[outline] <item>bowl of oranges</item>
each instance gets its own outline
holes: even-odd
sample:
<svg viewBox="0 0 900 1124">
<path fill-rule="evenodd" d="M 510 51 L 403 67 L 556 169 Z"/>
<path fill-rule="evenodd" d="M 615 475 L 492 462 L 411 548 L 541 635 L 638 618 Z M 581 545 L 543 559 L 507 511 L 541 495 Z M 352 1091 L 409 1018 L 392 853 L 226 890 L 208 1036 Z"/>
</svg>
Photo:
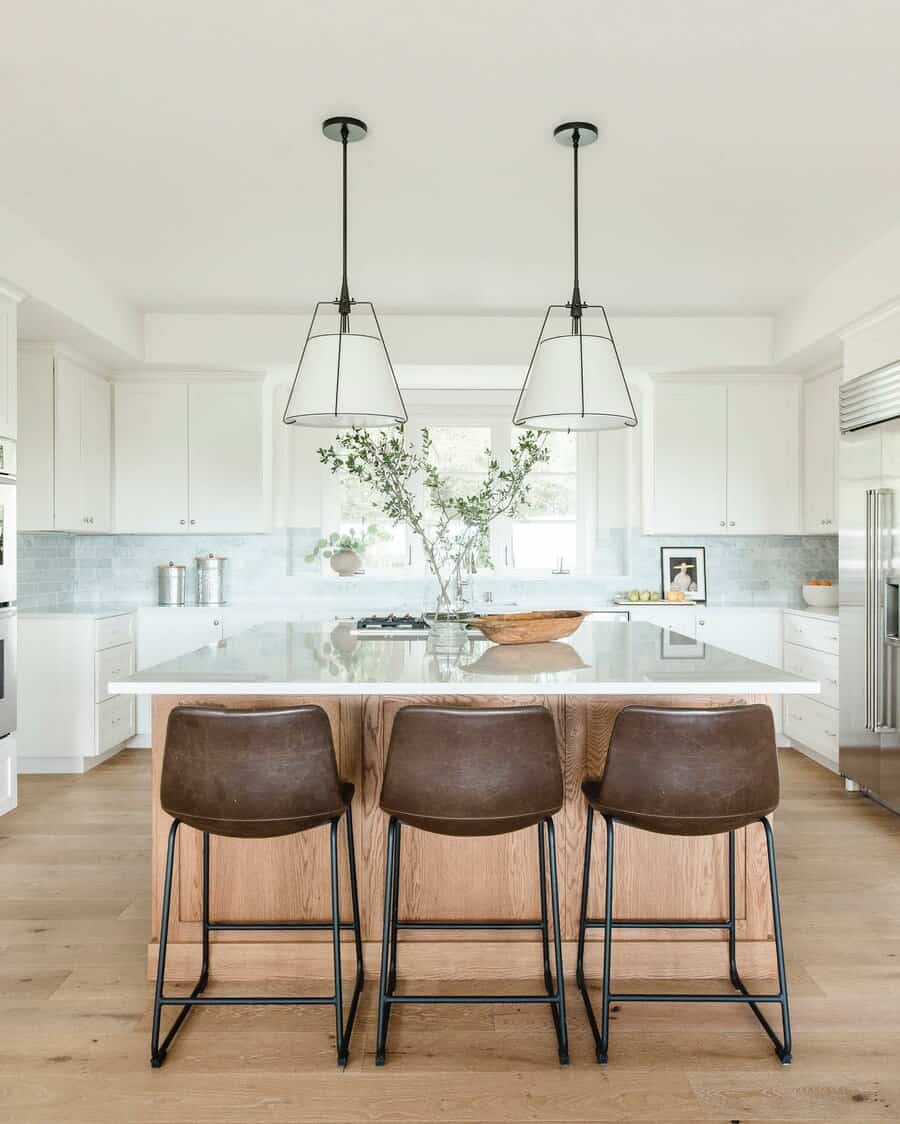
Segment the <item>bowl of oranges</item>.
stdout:
<svg viewBox="0 0 900 1124">
<path fill-rule="evenodd" d="M 838 605 L 838 599 L 839 585 L 828 580 L 812 579 L 802 586 L 802 596 L 804 601 L 808 606 L 818 608 L 832 608 Z"/>
</svg>

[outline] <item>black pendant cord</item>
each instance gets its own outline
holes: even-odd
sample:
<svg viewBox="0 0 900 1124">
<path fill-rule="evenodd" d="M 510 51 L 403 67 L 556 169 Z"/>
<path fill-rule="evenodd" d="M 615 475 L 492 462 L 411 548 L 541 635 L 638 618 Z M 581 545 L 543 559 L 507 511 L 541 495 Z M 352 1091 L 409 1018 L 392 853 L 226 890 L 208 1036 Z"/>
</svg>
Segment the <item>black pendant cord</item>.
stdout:
<svg viewBox="0 0 900 1124">
<path fill-rule="evenodd" d="M 342 280 L 340 294 L 337 302 L 340 319 L 340 333 L 349 333 L 349 318 L 352 302 L 349 295 L 347 262 L 348 220 L 347 187 L 348 171 L 348 148 L 349 130 L 346 123 L 341 126 L 342 162 Z"/>
<path fill-rule="evenodd" d="M 579 196 L 578 159 L 580 136 L 579 128 L 575 128 L 572 134 L 573 156 L 573 198 L 574 276 L 573 291 L 570 306 L 573 334 L 579 334 L 583 304 L 580 291 L 579 274 Z"/>
</svg>

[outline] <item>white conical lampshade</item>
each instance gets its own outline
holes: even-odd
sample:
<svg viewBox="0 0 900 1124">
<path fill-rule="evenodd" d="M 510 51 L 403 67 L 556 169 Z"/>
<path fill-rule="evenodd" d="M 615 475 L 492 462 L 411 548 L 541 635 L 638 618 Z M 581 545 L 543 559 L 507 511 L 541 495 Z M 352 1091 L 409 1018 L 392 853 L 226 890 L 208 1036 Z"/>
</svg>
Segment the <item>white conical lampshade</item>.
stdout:
<svg viewBox="0 0 900 1124">
<path fill-rule="evenodd" d="M 359 427 L 385 427 L 403 424 L 408 418 L 383 341 L 380 336 L 345 333 L 310 335 L 304 349 L 284 415 L 285 423 L 306 426 L 336 428 Z"/>
<path fill-rule="evenodd" d="M 611 336 L 579 334 L 566 334 L 542 339 L 536 349 L 514 416 L 514 424 L 542 430 L 587 431 L 621 428 L 638 424 L 635 412 Z"/>
</svg>

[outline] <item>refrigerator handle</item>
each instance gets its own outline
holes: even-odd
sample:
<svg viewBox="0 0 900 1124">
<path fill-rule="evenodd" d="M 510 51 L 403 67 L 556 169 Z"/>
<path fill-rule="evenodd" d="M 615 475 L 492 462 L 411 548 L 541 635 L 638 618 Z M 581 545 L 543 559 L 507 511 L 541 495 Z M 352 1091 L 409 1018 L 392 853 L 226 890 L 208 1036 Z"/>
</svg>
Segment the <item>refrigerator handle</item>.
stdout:
<svg viewBox="0 0 900 1124">
<path fill-rule="evenodd" d="M 875 559 L 876 552 L 875 541 L 876 532 L 875 491 L 867 488 L 866 495 L 866 529 L 865 602 L 865 632 L 866 636 L 865 649 L 865 693 L 866 729 L 874 732 L 876 728 L 875 713 L 875 686 L 876 676 L 875 667 L 874 618 L 876 597 L 873 589 L 876 570 Z"/>
<path fill-rule="evenodd" d="M 886 665 L 893 662 L 886 643 L 885 596 L 886 570 L 883 551 L 885 529 L 893 526 L 893 494 L 888 488 L 867 491 L 867 565 L 866 600 L 867 676 L 866 694 L 867 728 L 874 732 L 893 731 L 895 723 L 895 701 L 892 675 L 886 675 Z"/>
</svg>

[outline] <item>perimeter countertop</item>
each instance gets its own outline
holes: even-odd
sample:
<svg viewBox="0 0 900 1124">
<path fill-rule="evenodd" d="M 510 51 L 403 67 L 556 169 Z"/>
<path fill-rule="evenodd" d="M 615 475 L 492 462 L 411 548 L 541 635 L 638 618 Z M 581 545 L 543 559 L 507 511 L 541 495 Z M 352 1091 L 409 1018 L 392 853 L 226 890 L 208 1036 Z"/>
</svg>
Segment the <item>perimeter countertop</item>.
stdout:
<svg viewBox="0 0 900 1124">
<path fill-rule="evenodd" d="M 820 684 L 648 623 L 584 623 L 575 635 L 564 641 L 533 645 L 498 646 L 471 632 L 456 651 L 435 651 L 426 637 L 358 637 L 332 619 L 328 620 L 263 624 L 108 685 L 112 694 L 159 695 L 362 695 L 395 693 L 441 695 L 524 695 L 536 692 L 553 695 L 742 694 L 816 694 Z"/>
</svg>

